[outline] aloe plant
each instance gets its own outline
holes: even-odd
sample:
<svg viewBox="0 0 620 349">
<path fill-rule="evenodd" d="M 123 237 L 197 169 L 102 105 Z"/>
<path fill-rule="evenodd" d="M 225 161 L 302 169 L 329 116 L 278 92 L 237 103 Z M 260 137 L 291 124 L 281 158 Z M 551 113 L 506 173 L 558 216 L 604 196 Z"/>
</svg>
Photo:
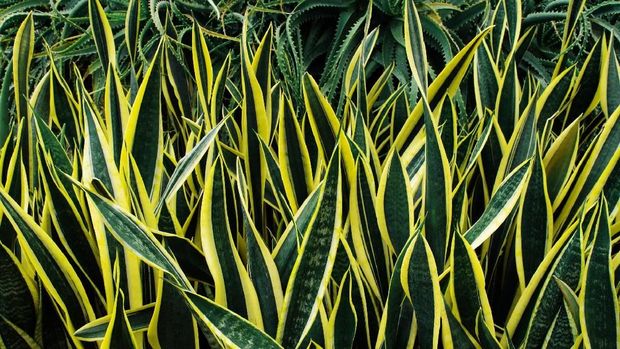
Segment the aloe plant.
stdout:
<svg viewBox="0 0 620 349">
<path fill-rule="evenodd" d="M 67 12 L 68 3 L 20 3 L 2 11 L 15 13 L 2 21 L 3 69 L 0 97 L 0 348 L 186 348 L 209 347 L 258 348 L 539 348 L 617 348 L 620 341 L 619 295 L 620 239 L 620 85 L 615 2 L 429 2 L 397 1 L 293 2 L 108 2 L 87 0 Z M 333 24 L 318 21 L 323 15 L 341 19 Z M 445 48 L 436 29 L 450 41 Z"/>
</svg>

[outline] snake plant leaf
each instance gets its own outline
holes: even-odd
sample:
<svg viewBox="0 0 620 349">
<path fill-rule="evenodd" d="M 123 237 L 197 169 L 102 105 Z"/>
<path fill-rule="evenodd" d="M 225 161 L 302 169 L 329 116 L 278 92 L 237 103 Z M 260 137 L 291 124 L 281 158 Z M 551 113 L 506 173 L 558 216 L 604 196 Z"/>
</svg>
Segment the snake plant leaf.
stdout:
<svg viewBox="0 0 620 349">
<path fill-rule="evenodd" d="M 459 322 L 451 311 L 447 309 L 446 314 L 448 321 L 448 325 L 450 328 L 450 338 L 453 343 L 457 343 L 464 348 L 473 349 L 479 347 L 479 345 L 476 340 L 463 326 L 461 322 Z"/>
<path fill-rule="evenodd" d="M 428 70 L 426 56 L 426 51 L 420 19 L 414 1 L 405 1 L 404 10 L 404 31 L 405 47 L 410 68 L 417 83 L 423 94 L 427 94 L 428 84 L 427 72 Z"/>
<path fill-rule="evenodd" d="M 94 318 L 94 312 L 83 285 L 75 270 L 57 245 L 45 231 L 7 194 L 4 188 L 0 192 L 0 203 L 6 216 L 17 232 L 19 244 L 28 257 L 46 289 L 59 307 L 65 317 L 65 325 L 68 331 L 72 333 L 75 326 L 81 326 Z"/>
<path fill-rule="evenodd" d="M 449 238 L 451 213 L 452 208 L 451 185 L 452 181 L 450 167 L 444 146 L 440 136 L 438 128 L 435 122 L 436 116 L 433 115 L 429 105 L 425 102 L 425 110 L 424 121 L 426 134 L 425 155 L 425 176 L 424 199 L 424 212 L 426 217 L 424 226 L 425 236 L 433 253 L 437 266 L 438 270 L 443 270 L 446 252 Z"/>
<path fill-rule="evenodd" d="M 129 55 L 132 61 L 135 61 L 137 57 L 137 52 L 139 32 L 140 20 L 140 10 L 141 8 L 139 0 L 129 0 L 127 8 L 127 14 L 125 20 L 125 43 L 127 47 Z"/>
<path fill-rule="evenodd" d="M 542 261 L 553 240 L 553 211 L 547 189 L 546 176 L 543 163 L 541 150 L 538 146 L 533 162 L 531 172 L 519 205 L 515 238 L 515 245 L 516 265 L 522 289 L 527 284 Z"/>
<path fill-rule="evenodd" d="M 292 209 L 289 205 L 285 192 L 286 191 L 282 177 L 282 173 L 278 164 L 276 156 L 267 144 L 261 139 L 260 140 L 263 158 L 265 159 L 269 181 L 271 183 L 271 187 L 274 193 L 279 209 L 283 216 L 289 221 L 292 217 Z"/>
<path fill-rule="evenodd" d="M 357 324 L 355 331 L 354 346 L 364 346 L 371 347 L 377 335 L 375 330 L 379 325 L 379 317 L 375 310 L 377 306 L 374 300 L 366 289 L 366 284 L 359 264 L 356 260 L 352 249 L 344 236 L 340 235 L 340 239 L 341 247 L 337 254 L 337 263 L 338 269 L 345 269 L 342 265 L 348 266 L 351 283 L 351 287 L 349 296 L 351 304 L 354 306 Z M 342 252 L 347 255 L 348 263 L 343 263 Z M 339 270 L 331 276 L 335 278 L 336 273 L 340 274 Z M 329 336 L 326 341 L 329 343 Z M 331 329 L 331 326 L 326 327 Z"/>
<path fill-rule="evenodd" d="M 476 101 L 476 110 L 480 118 L 485 115 L 485 110 L 489 109 L 493 110 L 495 107 L 499 90 L 499 85 L 501 82 L 501 77 L 493 57 L 486 41 L 484 41 L 477 49 L 473 62 L 473 79 L 476 86 L 474 90 Z"/>
<path fill-rule="evenodd" d="M 328 341 L 332 338 L 333 342 L 326 343 L 326 348 L 353 348 L 356 333 L 357 321 L 358 316 L 355 311 L 355 306 L 353 303 L 353 291 L 352 276 L 348 270 L 340 283 L 335 305 L 329 320 L 329 330 Z"/>
<path fill-rule="evenodd" d="M 601 95 L 600 91 L 604 84 L 600 80 L 601 69 L 605 58 L 604 46 L 605 38 L 600 37 L 589 53 L 580 69 L 570 96 L 573 100 L 570 106 L 570 110 L 566 116 L 568 123 L 582 114 L 588 115 L 596 108 L 600 101 Z"/>
<path fill-rule="evenodd" d="M 260 87 L 261 91 L 264 91 L 264 98 L 265 110 L 269 125 L 272 123 L 270 119 L 272 114 L 271 98 L 270 95 L 272 91 L 272 79 L 271 58 L 273 34 L 273 30 L 271 26 L 269 26 L 262 38 L 258 47 L 254 53 L 252 63 L 252 68 L 256 75 L 256 78 Z M 271 126 L 269 126 L 269 130 L 271 130 Z"/>
<path fill-rule="evenodd" d="M 525 344 L 529 343 L 534 347 L 542 345 L 548 330 L 558 311 L 563 305 L 563 296 L 555 281 L 556 278 L 566 281 L 571 288 L 576 288 L 580 278 L 583 260 L 582 250 L 583 242 L 583 231 L 574 223 L 570 228 L 564 231 L 548 252 L 512 310 L 506 325 L 506 332 L 502 344 L 509 335 L 515 344 Z"/>
<path fill-rule="evenodd" d="M 437 269 L 431 248 L 422 234 L 418 234 L 414 239 L 403 258 L 403 263 L 402 267 L 405 272 L 401 272 L 401 283 L 405 294 L 412 304 L 418 331 L 416 341 L 422 347 L 434 348 L 438 346 L 441 314 L 444 312 L 444 305 L 439 282 Z"/>
<path fill-rule="evenodd" d="M 556 76 L 542 92 L 539 97 L 536 106 L 536 111 L 539 115 L 538 125 L 537 128 L 542 129 L 547 121 L 560 111 L 566 100 L 569 96 L 574 71 L 573 67 L 569 67 Z"/>
<path fill-rule="evenodd" d="M 395 263 L 390 282 L 388 294 L 384 312 L 383 311 L 376 343 L 377 348 L 403 348 L 412 346 L 416 335 L 416 323 L 413 314 L 412 304 L 406 300 L 406 295 L 401 282 L 403 262 L 415 235 L 411 235 L 405 243 Z"/>
<path fill-rule="evenodd" d="M 531 98 L 526 106 L 515 127 L 507 146 L 510 150 L 503 157 L 497 172 L 496 182 L 494 188 L 498 187 L 499 183 L 504 177 L 505 173 L 509 173 L 515 169 L 518 165 L 531 158 L 535 155 L 536 144 L 537 142 L 536 123 L 535 102 L 535 98 Z"/>
<path fill-rule="evenodd" d="M 6 66 L 6 70 L 3 75 L 3 80 L 0 89 L 0 143 L 2 146 L 5 144 L 10 132 L 10 121 L 9 108 L 10 86 L 13 80 L 11 79 L 12 75 L 13 64 L 9 64 Z"/>
<path fill-rule="evenodd" d="M 281 282 L 276 265 L 267 247 L 251 219 L 250 213 L 244 198 L 247 191 L 247 183 L 244 177 L 240 162 L 237 162 L 237 188 L 240 198 L 244 224 L 244 230 L 246 231 L 248 270 L 249 275 L 257 291 L 265 332 L 273 338 L 276 334 L 279 319 L 279 311 L 282 307 L 283 295 Z"/>
<path fill-rule="evenodd" d="M 212 95 L 211 91 L 213 87 L 213 69 L 208 48 L 200 27 L 195 21 L 192 27 L 192 58 L 194 67 L 194 71 L 200 104 L 206 116 L 210 112 L 209 106 L 211 102 L 209 99 Z M 207 117 L 206 119 L 210 121 L 211 119 Z"/>
<path fill-rule="evenodd" d="M 620 153 L 617 148 L 620 147 L 620 125 L 617 121 L 620 116 L 620 109 L 617 109 L 606 121 L 596 141 L 588 150 L 588 156 L 585 156 L 578 166 L 579 170 L 574 172 L 565 188 L 556 200 L 563 198 L 561 208 L 554 205 L 554 209 L 560 211 L 557 224 L 558 225 L 564 224 L 566 220 L 577 212 L 582 204 L 597 197 L 601 192 L 603 188 L 603 184 L 608 178 L 613 168 L 620 158 Z"/>
<path fill-rule="evenodd" d="M 518 202 L 520 196 L 526 180 L 526 176 L 530 168 L 528 160 L 513 170 L 500 185 L 497 190 L 493 195 L 487 207 L 481 217 L 465 232 L 464 236 L 474 249 L 479 246 L 493 234 L 508 216 Z"/>
<path fill-rule="evenodd" d="M 217 121 L 221 120 L 224 116 L 222 112 L 224 103 L 224 94 L 226 91 L 226 85 L 230 71 L 231 55 L 227 55 L 218 72 L 214 79 L 213 88 L 210 98 L 210 110 L 211 124 L 213 125 L 217 123 Z"/>
<path fill-rule="evenodd" d="M 131 154 L 136 162 L 147 191 L 150 195 L 152 200 L 157 200 L 160 188 L 163 169 L 162 161 L 163 155 L 163 122 L 161 112 L 161 84 L 162 44 L 160 43 L 145 73 L 132 105 L 125 133 L 125 152 Z"/>
<path fill-rule="evenodd" d="M 561 307 L 554 320 L 547 336 L 545 344 L 547 348 L 560 348 L 572 346 L 575 341 L 574 332 L 572 324 L 565 306 Z"/>
<path fill-rule="evenodd" d="M 474 57 L 477 48 L 482 42 L 485 36 L 489 33 L 490 29 L 486 29 L 481 32 L 462 49 L 438 75 L 436 79 L 430 84 L 427 97 L 431 111 L 446 95 L 452 97 L 456 94 L 459 85 L 469 67 L 470 64 Z M 399 151 L 409 144 L 414 136 L 413 130 L 424 113 L 424 102 L 420 100 L 413 110 L 409 115 L 404 125 L 394 140 L 394 145 Z"/>
<path fill-rule="evenodd" d="M 498 117 L 498 122 L 503 136 L 508 139 L 511 138 L 519 113 L 519 98 L 518 93 L 519 89 L 518 82 L 519 82 L 516 64 L 514 57 L 506 63 L 507 67 L 499 83 L 499 90 L 495 107 L 495 113 Z"/>
<path fill-rule="evenodd" d="M 39 144 L 42 149 L 40 160 L 45 163 L 40 165 L 42 182 L 44 191 L 50 198 L 50 211 L 52 215 L 52 223 L 61 237 L 60 241 L 66 249 L 70 258 L 74 261 L 76 266 L 84 271 L 88 279 L 94 284 L 95 288 L 102 288 L 102 276 L 97 262 L 95 242 L 89 234 L 83 217 L 80 211 L 78 198 L 70 180 L 63 175 L 59 176 L 58 172 L 67 173 L 72 173 L 72 166 L 63 147 L 45 123 L 37 117 L 35 121 L 38 133 Z"/>
<path fill-rule="evenodd" d="M 291 274 L 299 253 L 299 249 L 303 239 L 311 225 L 312 221 L 315 216 L 320 204 L 321 192 L 320 188 L 316 188 L 302 204 L 291 222 L 290 222 L 275 246 L 272 253 L 279 273 L 283 288 L 286 288 Z"/>
<path fill-rule="evenodd" d="M 493 128 L 493 123 L 492 116 L 490 116 L 480 125 L 482 129 L 481 129 L 479 138 L 477 139 L 471 152 L 467 164 L 463 173 L 468 174 L 473 169 L 481 154 L 488 140 Z"/>
<path fill-rule="evenodd" d="M 571 172 L 573 171 L 575 164 L 580 136 L 580 119 L 576 119 L 561 132 L 545 154 L 544 160 L 548 191 L 550 199 L 555 207 L 557 197 L 565 183 L 569 180 Z"/>
<path fill-rule="evenodd" d="M 97 249 L 95 246 L 96 242 L 89 233 L 86 225 L 80 212 L 77 199 L 74 201 L 71 196 L 63 185 L 52 165 L 50 165 L 48 160 L 47 164 L 40 165 L 43 188 L 50 201 L 49 207 L 52 223 L 56 230 L 60 238 L 60 242 L 65 249 L 68 256 L 78 270 L 79 269 L 97 291 L 104 290 L 103 277 L 97 261 Z M 73 188 L 68 188 L 74 196 Z"/>
<path fill-rule="evenodd" d="M 327 170 L 325 181 L 322 185 L 320 202 L 309 228 L 305 233 L 292 271 L 286 289 L 280 322 L 278 326 L 277 337 L 278 342 L 284 347 L 296 346 L 309 332 L 312 324 L 318 313 L 318 308 L 325 294 L 326 288 L 334 263 L 342 221 L 342 192 L 340 158 L 340 154 L 336 151 L 332 157 Z"/>
<path fill-rule="evenodd" d="M 72 164 L 68 156 L 66 151 L 61 143 L 48 126 L 41 118 L 37 117 L 35 120 L 35 124 L 37 128 L 37 134 L 40 146 L 43 153 L 48 154 L 52 164 L 58 171 L 69 174 L 71 173 L 73 169 Z M 71 182 L 68 179 L 62 182 L 65 189 L 72 188 Z M 74 194 L 70 194 L 73 199 L 77 200 Z"/>
<path fill-rule="evenodd" d="M 236 348 L 248 348 L 246 349 L 258 348 L 272 349 L 283 348 L 275 340 L 238 315 L 208 299 L 192 292 L 185 292 L 184 294 L 187 301 L 195 316 L 201 325 L 206 327 L 210 330 L 227 345 Z"/>
<path fill-rule="evenodd" d="M 106 349 L 117 348 L 137 348 L 137 344 L 131 329 L 128 318 L 123 307 L 124 301 L 124 297 L 121 290 L 118 288 L 115 299 L 114 310 L 110 315 L 110 321 L 103 339 L 101 343 L 101 347 Z"/>
<path fill-rule="evenodd" d="M 35 35 L 34 28 L 34 22 L 33 15 L 30 13 L 24 20 L 16 33 L 12 60 L 14 89 L 17 118 L 27 118 L 29 114 L 28 100 L 29 92 L 29 71 L 34 52 Z"/>
<path fill-rule="evenodd" d="M 603 86 L 601 92 L 601 106 L 605 114 L 609 116 L 620 106 L 620 64 L 617 57 L 616 52 L 613 46 L 614 42 L 610 39 L 609 49 L 606 49 L 608 57 L 603 63 L 604 65 L 601 71 L 603 82 Z M 606 41 L 602 44 L 606 45 Z"/>
<path fill-rule="evenodd" d="M 474 251 L 470 245 L 461 234 L 456 233 L 454 236 L 452 244 L 452 252 L 450 260 L 451 269 L 450 272 L 450 291 L 454 298 L 454 302 L 452 308 L 455 317 L 469 333 L 476 333 L 477 326 L 476 321 L 478 311 L 481 310 L 481 315 L 484 320 L 486 326 L 494 327 L 493 317 L 486 291 L 483 269 Z"/>
<path fill-rule="evenodd" d="M 560 289 L 554 280 L 556 278 L 566 280 L 569 287 L 574 287 L 578 282 L 582 265 L 580 249 L 581 247 L 581 240 L 580 233 L 577 231 L 559 258 L 557 263 L 551 270 L 543 285 L 538 298 L 535 303 L 533 313 L 531 317 L 528 330 L 525 341 L 526 347 L 531 348 L 541 345 L 547 334 L 547 330 L 556 315 L 563 307 L 563 297 Z"/>
<path fill-rule="evenodd" d="M 108 66 L 116 67 L 116 51 L 113 34 L 104 9 L 99 0 L 88 0 L 88 7 L 89 19 L 91 26 L 91 30 L 94 41 L 101 64 L 104 71 L 108 71 Z"/>
<path fill-rule="evenodd" d="M 85 141 L 84 154 L 85 162 L 88 166 L 85 176 L 88 178 L 96 178 L 101 181 L 105 188 L 110 194 L 115 196 L 122 195 L 120 187 L 121 185 L 118 170 L 114 164 L 112 149 L 105 134 L 102 126 L 100 122 L 101 118 L 95 111 L 89 98 L 85 96 L 82 99 L 82 108 L 84 117 L 85 133 Z"/>
<path fill-rule="evenodd" d="M 100 213 L 107 227 L 111 233 L 122 245 L 130 250 L 143 261 L 169 274 L 173 279 L 176 285 L 183 288 L 188 287 L 189 282 L 179 266 L 147 227 L 134 216 L 128 213 L 121 207 L 98 194 L 91 191 L 81 186 L 79 186 Z"/>
<path fill-rule="evenodd" d="M 155 212 L 159 212 L 168 199 L 177 192 L 199 164 L 215 140 L 218 133 L 226 121 L 224 120 L 220 122 L 203 137 L 184 157 L 179 160 L 164 189 L 155 208 Z"/>
<path fill-rule="evenodd" d="M 198 348 L 198 327 L 196 322 L 190 309 L 186 304 L 185 299 L 181 293 L 167 280 L 165 276 L 158 275 L 155 306 L 150 323 L 148 327 L 148 340 L 150 345 L 154 347 L 165 348 L 174 348 L 178 347 L 189 348 Z M 170 326 L 171 323 L 177 324 L 177 326 Z"/>
<path fill-rule="evenodd" d="M 606 200 L 602 197 L 596 219 L 594 243 L 584 271 L 580 296 L 580 321 L 583 332 L 584 345 L 599 348 L 612 348 L 617 347 L 620 336 L 618 328 L 620 323 L 618 300 L 615 288 L 613 272 L 611 265 L 611 251 L 609 214 Z"/>
<path fill-rule="evenodd" d="M 566 19 L 568 19 L 564 21 L 564 27 L 562 39 L 561 53 L 555 67 L 553 75 L 556 76 L 563 70 L 565 64 L 565 55 L 564 53 L 571 43 L 571 39 L 575 33 L 575 29 L 577 25 L 578 18 L 583 14 L 583 10 L 585 6 L 586 2 L 585 0 L 569 0 L 566 15 Z"/>
<path fill-rule="evenodd" d="M 206 258 L 200 249 L 191 241 L 186 237 L 171 234 L 163 236 L 166 248 L 169 250 L 185 274 L 189 279 L 213 285 L 213 279 L 208 269 Z"/>
<path fill-rule="evenodd" d="M 4 316 L 0 315 L 0 344 L 7 348 L 23 349 L 39 349 L 40 347 L 33 337 L 9 320 Z"/>
<path fill-rule="evenodd" d="M 30 334 L 34 334 L 36 317 L 35 314 L 36 308 L 35 300 L 34 285 L 25 272 L 23 267 L 13 252 L 6 246 L 0 243 L 0 267 L 2 271 L 0 274 L 0 316 L 7 319 L 11 319 L 12 324 Z"/>
<path fill-rule="evenodd" d="M 29 13 L 20 26 L 16 34 L 15 38 L 12 61 L 13 81 L 14 96 L 17 120 L 26 120 L 25 138 L 27 147 L 25 148 L 24 161 L 28 170 L 28 182 L 34 184 L 36 180 L 35 173 L 37 164 L 36 159 L 35 139 L 36 135 L 30 116 L 31 114 L 28 97 L 30 93 L 29 88 L 29 77 L 30 67 L 34 54 L 35 34 L 33 14 Z"/>
<path fill-rule="evenodd" d="M 303 92 L 306 108 L 308 112 L 308 119 L 319 150 L 320 158 L 325 161 L 329 155 L 333 153 L 337 143 L 338 135 L 340 131 L 340 123 L 333 109 L 327 100 L 322 94 L 318 85 L 311 75 L 306 74 L 303 79 Z"/>
<path fill-rule="evenodd" d="M 92 341 L 103 340 L 111 321 L 111 315 L 106 315 L 88 323 L 75 331 L 74 336 L 82 341 Z M 150 303 L 137 308 L 124 311 L 128 321 L 132 332 L 142 332 L 147 330 L 154 312 L 155 303 Z"/>
<path fill-rule="evenodd" d="M 488 326 L 479 312 L 479 316 L 477 318 L 478 339 L 480 340 L 481 347 L 485 348 L 494 349 L 501 349 L 501 344 L 496 340 L 494 328 Z"/>
<path fill-rule="evenodd" d="M 502 5 L 504 9 L 505 15 L 506 20 L 509 43 L 514 48 L 517 44 L 520 36 L 522 21 L 522 1 L 509 1 L 503 0 Z"/>
<path fill-rule="evenodd" d="M 128 103 L 124 94 L 122 85 L 119 77 L 115 69 L 111 65 L 108 69 L 104 93 L 105 93 L 104 102 L 104 111 L 108 142 L 112 145 L 115 163 L 119 167 L 124 138 L 124 131 L 126 128 L 129 117 Z"/>
<path fill-rule="evenodd" d="M 375 191 L 375 186 L 372 174 L 365 161 L 358 161 L 358 165 L 355 186 L 351 188 L 350 193 L 351 197 L 349 214 L 351 226 L 351 235 L 356 256 L 365 277 L 369 284 L 370 289 L 374 292 L 377 297 L 383 298 L 387 294 L 388 286 L 388 271 L 386 263 L 387 258 L 384 251 L 383 240 L 380 231 L 377 219 Z"/>
<path fill-rule="evenodd" d="M 578 297 L 570 286 L 563 281 L 558 278 L 554 278 L 563 295 L 565 308 L 571 323 L 571 327 L 577 331 L 572 333 L 580 333 L 581 331 L 579 317 L 579 302 Z"/>
<path fill-rule="evenodd" d="M 286 195 L 294 211 L 304 202 L 313 188 L 313 178 L 309 152 L 301 128 L 294 111 L 290 98 L 282 96 L 279 104 L 278 153 L 278 161 L 281 171 L 283 184 L 285 189 Z"/>
<path fill-rule="evenodd" d="M 244 155 L 246 174 L 249 186 L 251 202 L 250 207 L 256 225 L 262 229 L 263 221 L 263 198 L 265 180 L 263 162 L 261 158 L 261 149 L 259 139 L 270 140 L 270 116 L 267 112 L 265 97 L 270 91 L 264 91 L 257 77 L 257 73 L 250 59 L 247 38 L 247 29 L 244 25 L 241 47 L 242 92 L 243 96 L 242 105 L 241 131 L 243 138 L 241 144 L 241 150 Z M 254 57 L 254 60 L 260 60 L 260 55 Z M 268 35 L 262 40 L 268 40 Z"/>
<path fill-rule="evenodd" d="M 406 173 L 400 157 L 397 152 L 392 152 L 385 161 L 385 166 L 381 175 L 377 197 L 377 220 L 383 239 L 394 252 L 397 256 L 402 251 L 406 242 L 411 234 L 414 220 L 413 213 L 413 200 Z"/>
<path fill-rule="evenodd" d="M 234 199 L 226 187 L 228 185 L 222 160 L 218 158 L 212 166 L 208 174 L 201 209 L 201 219 L 200 236 L 203 250 L 207 259 L 207 263 L 215 284 L 215 302 L 227 308 L 241 316 L 246 317 L 262 329 L 262 316 L 255 288 L 242 261 L 233 239 L 232 230 L 227 218 L 230 213 L 228 204 Z"/>
</svg>

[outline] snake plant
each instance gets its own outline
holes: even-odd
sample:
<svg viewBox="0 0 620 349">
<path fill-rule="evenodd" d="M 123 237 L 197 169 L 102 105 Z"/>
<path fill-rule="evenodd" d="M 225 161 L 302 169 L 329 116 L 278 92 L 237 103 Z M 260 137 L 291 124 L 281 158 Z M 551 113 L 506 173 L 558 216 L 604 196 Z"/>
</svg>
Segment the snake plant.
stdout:
<svg viewBox="0 0 620 349">
<path fill-rule="evenodd" d="M 0 348 L 620 348 L 620 73 L 617 1 L 447 1 L 377 0 L 373 2 L 316 0 L 290 1 L 82 1 L 0 3 L 0 69 Z"/>
</svg>

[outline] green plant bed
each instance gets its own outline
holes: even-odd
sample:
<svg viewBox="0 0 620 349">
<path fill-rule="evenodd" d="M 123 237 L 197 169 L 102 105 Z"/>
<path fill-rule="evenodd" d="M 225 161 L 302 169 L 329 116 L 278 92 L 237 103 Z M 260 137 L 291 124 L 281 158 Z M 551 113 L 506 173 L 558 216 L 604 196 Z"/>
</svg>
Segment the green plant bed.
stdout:
<svg viewBox="0 0 620 349">
<path fill-rule="evenodd" d="M 0 3 L 0 205 L 0 348 L 441 348 L 620 348 L 620 86 L 619 1 L 354 1 L 160 2 L 82 1 Z"/>
</svg>

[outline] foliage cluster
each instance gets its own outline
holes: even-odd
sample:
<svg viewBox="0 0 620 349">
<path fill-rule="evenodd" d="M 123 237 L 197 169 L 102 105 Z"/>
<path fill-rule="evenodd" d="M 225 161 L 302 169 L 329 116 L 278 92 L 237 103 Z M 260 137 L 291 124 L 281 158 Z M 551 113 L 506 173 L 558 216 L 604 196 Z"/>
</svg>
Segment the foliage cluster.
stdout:
<svg viewBox="0 0 620 349">
<path fill-rule="evenodd" d="M 620 1 L 550 0 L 421 0 L 265 0 L 261 1 L 129 0 L 0 0 L 0 348 L 238 348 L 619 348 L 620 338 L 619 299 L 620 285 Z"/>
</svg>

